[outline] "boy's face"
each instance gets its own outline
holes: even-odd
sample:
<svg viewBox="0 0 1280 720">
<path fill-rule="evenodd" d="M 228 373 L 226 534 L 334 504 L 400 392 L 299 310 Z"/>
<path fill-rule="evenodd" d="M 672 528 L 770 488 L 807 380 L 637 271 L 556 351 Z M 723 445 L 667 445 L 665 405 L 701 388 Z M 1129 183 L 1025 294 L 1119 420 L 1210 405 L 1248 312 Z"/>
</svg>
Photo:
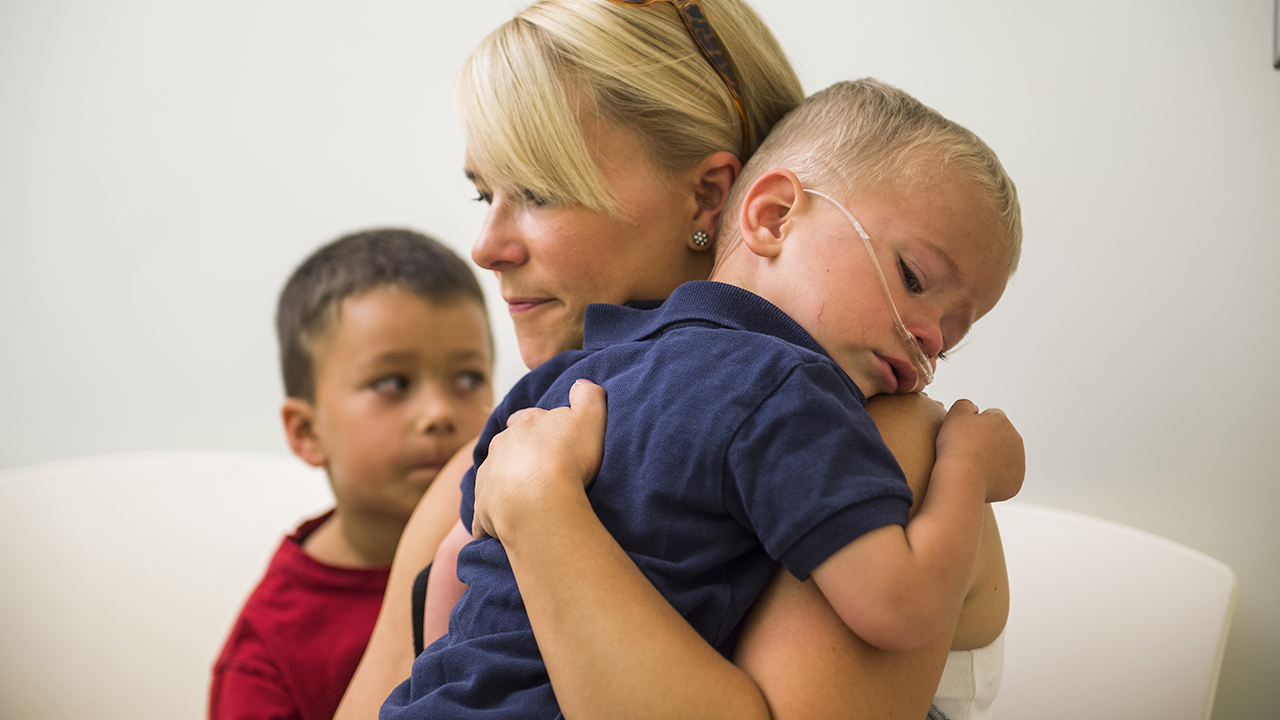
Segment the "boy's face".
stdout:
<svg viewBox="0 0 1280 720">
<path fill-rule="evenodd" d="M 314 347 L 315 391 L 311 411 L 311 432 L 329 475 L 339 509 L 349 514 L 378 515 L 406 520 L 441 468 L 463 444 L 478 435 L 493 406 L 491 371 L 493 362 L 484 308 L 468 298 L 438 305 L 397 287 L 382 287 L 343 300 L 336 320 Z"/>
<path fill-rule="evenodd" d="M 849 191 L 833 194 L 855 215 L 867 233 L 900 318 L 935 367 L 938 354 L 955 347 L 975 321 L 992 309 L 1001 296 L 1008 280 L 1006 245 L 1000 223 L 987 204 L 968 184 L 944 177 L 906 189 L 887 184 L 862 193 Z M 769 298 L 803 326 L 849 374 L 865 395 L 912 391 L 918 375 L 896 330 L 890 310 L 861 237 L 840 210 L 825 200 L 807 195 L 807 205 L 797 215 L 779 257 L 782 284 L 791 289 Z"/>
</svg>

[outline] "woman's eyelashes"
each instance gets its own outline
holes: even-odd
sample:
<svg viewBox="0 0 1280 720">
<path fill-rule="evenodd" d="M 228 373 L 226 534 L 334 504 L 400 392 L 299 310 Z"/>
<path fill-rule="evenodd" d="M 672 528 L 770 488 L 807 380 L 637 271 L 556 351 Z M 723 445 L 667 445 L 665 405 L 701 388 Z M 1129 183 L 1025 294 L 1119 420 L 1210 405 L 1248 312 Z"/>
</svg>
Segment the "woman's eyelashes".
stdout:
<svg viewBox="0 0 1280 720">
<path fill-rule="evenodd" d="M 518 195 L 524 204 L 531 205 L 535 207 L 543 207 L 551 204 L 551 199 L 537 194 L 533 191 L 528 189 L 519 189 Z M 494 201 L 494 195 L 491 191 L 477 190 L 477 196 L 473 198 L 473 201 L 487 203 L 485 204 L 492 205 Z"/>
<path fill-rule="evenodd" d="M 526 202 L 537 207 L 541 207 L 545 206 L 550 202 L 549 198 L 539 195 L 528 189 L 522 189 L 521 192 L 523 197 Z"/>
</svg>

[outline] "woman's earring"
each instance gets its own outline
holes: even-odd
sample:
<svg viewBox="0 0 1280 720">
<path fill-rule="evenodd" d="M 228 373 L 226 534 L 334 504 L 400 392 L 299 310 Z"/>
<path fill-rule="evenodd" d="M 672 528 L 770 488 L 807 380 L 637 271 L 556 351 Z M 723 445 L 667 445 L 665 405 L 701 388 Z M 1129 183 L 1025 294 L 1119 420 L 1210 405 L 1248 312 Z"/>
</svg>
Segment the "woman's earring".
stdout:
<svg viewBox="0 0 1280 720">
<path fill-rule="evenodd" d="M 709 235 L 703 230 L 698 230 L 693 233 L 692 240 L 694 246 L 700 249 L 706 248 L 710 241 Z"/>
</svg>

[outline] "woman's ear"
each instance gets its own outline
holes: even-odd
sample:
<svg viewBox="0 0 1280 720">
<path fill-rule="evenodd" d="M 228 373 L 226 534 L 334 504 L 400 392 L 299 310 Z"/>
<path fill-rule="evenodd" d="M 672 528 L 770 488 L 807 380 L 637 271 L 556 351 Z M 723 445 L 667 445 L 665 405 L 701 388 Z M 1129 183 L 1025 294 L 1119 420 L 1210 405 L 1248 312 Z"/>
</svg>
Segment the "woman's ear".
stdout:
<svg viewBox="0 0 1280 720">
<path fill-rule="evenodd" d="M 314 404 L 299 398 L 287 397 L 282 405 L 281 414 L 289 447 L 294 454 L 309 465 L 320 468 L 327 464 L 327 454 L 324 449 L 323 444 L 315 429 Z"/>
<path fill-rule="evenodd" d="M 741 171 L 741 161 L 732 153 L 721 151 L 706 157 L 694 170 L 694 192 L 695 208 L 691 235 L 701 232 L 705 234 L 704 238 L 715 239 L 720 217 L 724 210 L 731 187 Z M 705 250 L 714 244 L 705 240 L 701 244 L 691 240 L 690 245 L 695 250 Z"/>
<path fill-rule="evenodd" d="M 739 232 L 745 244 L 752 253 L 763 258 L 774 258 L 781 250 L 782 243 L 796 214 L 803 211 L 808 202 L 800 182 L 794 173 L 785 169 L 775 169 L 766 173 L 755 181 L 744 197 L 739 222 Z"/>
</svg>

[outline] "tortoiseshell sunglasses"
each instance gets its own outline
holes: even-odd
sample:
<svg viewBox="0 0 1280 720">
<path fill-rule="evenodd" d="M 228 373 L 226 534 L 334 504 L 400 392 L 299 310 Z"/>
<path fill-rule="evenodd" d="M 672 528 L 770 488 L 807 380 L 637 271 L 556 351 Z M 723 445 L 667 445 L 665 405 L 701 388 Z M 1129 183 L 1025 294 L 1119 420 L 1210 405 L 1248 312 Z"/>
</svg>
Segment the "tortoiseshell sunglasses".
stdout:
<svg viewBox="0 0 1280 720">
<path fill-rule="evenodd" d="M 730 61 L 728 52 L 714 31 L 697 0 L 610 0 L 614 3 L 634 7 L 643 7 L 659 2 L 670 2 L 676 9 L 685 27 L 708 61 L 725 83 L 741 121 L 742 131 L 742 146 L 740 159 L 745 161 L 751 144 L 751 131 L 743 103 L 739 86 Z"/>
</svg>

